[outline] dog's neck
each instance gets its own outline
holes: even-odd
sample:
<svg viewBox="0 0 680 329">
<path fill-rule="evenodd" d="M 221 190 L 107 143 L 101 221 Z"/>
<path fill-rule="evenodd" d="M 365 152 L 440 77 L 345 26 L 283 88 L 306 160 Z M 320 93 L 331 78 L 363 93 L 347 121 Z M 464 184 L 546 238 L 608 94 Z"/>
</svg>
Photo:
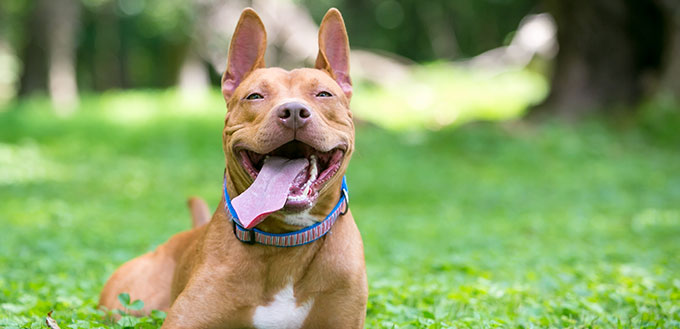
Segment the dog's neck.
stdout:
<svg viewBox="0 0 680 329">
<path fill-rule="evenodd" d="M 277 234 L 293 232 L 314 224 L 323 221 L 329 213 L 333 210 L 341 196 L 342 191 L 341 187 L 342 183 L 343 172 L 338 172 L 322 190 L 313 207 L 306 211 L 294 214 L 288 213 L 284 210 L 280 210 L 268 215 L 266 219 L 255 227 L 264 232 Z M 236 187 L 227 165 L 226 176 L 226 188 L 228 195 L 232 199 L 241 193 L 245 188 L 239 191 Z"/>
</svg>

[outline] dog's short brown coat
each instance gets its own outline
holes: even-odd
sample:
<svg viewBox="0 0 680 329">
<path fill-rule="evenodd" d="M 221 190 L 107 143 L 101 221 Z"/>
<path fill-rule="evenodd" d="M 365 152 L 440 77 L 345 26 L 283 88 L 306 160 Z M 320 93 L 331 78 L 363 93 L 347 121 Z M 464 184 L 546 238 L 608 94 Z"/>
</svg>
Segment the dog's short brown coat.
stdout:
<svg viewBox="0 0 680 329">
<path fill-rule="evenodd" d="M 272 303 L 275 295 L 291 283 L 293 287 L 295 303 L 299 306 L 311 302 L 311 308 L 301 324 L 301 328 L 362 328 L 364 323 L 368 290 L 361 237 L 350 211 L 340 217 L 327 235 L 312 243 L 298 247 L 284 248 L 245 244 L 234 237 L 232 224 L 225 213 L 223 198 L 208 223 L 203 202 L 194 198 L 190 202 L 196 228 L 177 234 L 155 250 L 125 263 L 110 278 L 101 294 L 100 305 L 109 309 L 122 308 L 117 299 L 119 293 L 128 292 L 132 299 L 140 299 L 146 302 L 142 314 L 156 308 L 169 312 L 162 328 L 252 328 L 255 309 Z M 341 181 L 354 147 L 354 129 L 349 104 L 352 90 L 349 75 L 349 46 L 343 20 L 337 9 L 330 9 L 322 21 L 319 33 L 319 53 L 315 67 L 290 70 L 264 67 L 266 35 L 262 21 L 252 9 L 245 9 L 242 14 L 231 42 L 227 69 L 222 80 L 222 90 L 228 107 L 223 135 L 228 194 L 233 197 L 246 190 L 253 180 L 240 164 L 235 148 L 244 147 L 259 153 L 266 153 L 294 139 L 324 152 L 340 146 L 346 151 L 340 170 L 322 189 L 310 213 L 320 222 L 339 200 Z M 304 128 L 293 131 L 276 123 L 274 108 L 281 103 L 293 99 L 308 105 L 312 112 L 312 119 Z M 274 233 L 294 231 L 301 228 L 286 222 L 282 212 L 276 212 L 256 227 L 261 230 Z M 255 91 L 265 96 L 256 102 L 245 100 L 246 96 Z M 315 97 L 321 91 L 329 91 L 334 97 Z"/>
</svg>

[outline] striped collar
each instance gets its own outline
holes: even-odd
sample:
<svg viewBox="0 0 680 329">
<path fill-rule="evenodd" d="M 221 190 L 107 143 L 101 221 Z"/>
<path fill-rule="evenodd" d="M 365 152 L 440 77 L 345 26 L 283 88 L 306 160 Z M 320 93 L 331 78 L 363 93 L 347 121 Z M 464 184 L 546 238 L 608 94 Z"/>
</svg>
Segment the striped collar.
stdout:
<svg viewBox="0 0 680 329">
<path fill-rule="evenodd" d="M 227 192 L 226 185 L 226 175 L 223 186 L 225 202 L 225 209 L 229 219 L 233 222 L 234 233 L 237 239 L 245 243 L 252 244 L 256 243 L 264 245 L 282 247 L 294 247 L 310 243 L 320 238 L 330 231 L 331 228 L 338 218 L 347 212 L 349 205 L 348 190 L 345 177 L 343 176 L 342 183 L 341 196 L 337 204 L 326 218 L 322 221 L 297 231 L 281 234 L 268 233 L 257 229 L 258 228 L 247 229 L 242 226 L 234 209 L 231 204 L 231 200 Z"/>
</svg>

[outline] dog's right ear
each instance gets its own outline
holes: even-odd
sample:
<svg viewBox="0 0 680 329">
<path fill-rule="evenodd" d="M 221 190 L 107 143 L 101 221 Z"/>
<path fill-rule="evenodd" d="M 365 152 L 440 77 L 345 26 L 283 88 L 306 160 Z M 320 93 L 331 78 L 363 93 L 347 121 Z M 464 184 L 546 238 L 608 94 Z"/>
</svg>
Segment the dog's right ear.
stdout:
<svg viewBox="0 0 680 329">
<path fill-rule="evenodd" d="M 347 33 L 341 13 L 336 8 L 332 8 L 327 11 L 320 25 L 318 38 L 319 50 L 315 66 L 318 69 L 323 70 L 330 74 L 342 89 L 346 96 L 350 98 L 352 94 L 352 83 L 349 74 L 349 59 L 350 51 Z"/>
<path fill-rule="evenodd" d="M 222 78 L 222 92 L 226 100 L 232 96 L 234 91 L 249 73 L 258 68 L 262 68 L 265 66 L 264 59 L 264 55 L 266 48 L 266 33 L 264 25 L 255 11 L 251 8 L 246 8 L 242 12 L 234 33 L 231 40 L 228 56 L 227 68 Z"/>
</svg>

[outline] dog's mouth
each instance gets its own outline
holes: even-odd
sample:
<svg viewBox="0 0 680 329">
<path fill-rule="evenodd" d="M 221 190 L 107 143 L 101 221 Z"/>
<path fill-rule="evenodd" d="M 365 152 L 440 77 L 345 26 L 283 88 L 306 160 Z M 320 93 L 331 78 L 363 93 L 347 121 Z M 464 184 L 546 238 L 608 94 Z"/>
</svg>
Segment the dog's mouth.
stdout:
<svg viewBox="0 0 680 329">
<path fill-rule="evenodd" d="M 311 208 L 318 197 L 320 191 L 325 185 L 340 169 L 346 148 L 338 147 L 326 152 L 320 151 L 309 145 L 299 141 L 291 141 L 266 154 L 261 154 L 242 148 L 239 153 L 242 166 L 254 180 L 257 180 L 263 168 L 270 159 L 279 158 L 287 159 L 289 163 L 295 162 L 302 163 L 306 162 L 299 171 L 296 169 L 288 174 L 291 181 L 283 210 L 291 212 L 299 212 Z M 275 170 L 284 171 L 283 169 L 277 168 Z"/>
</svg>

